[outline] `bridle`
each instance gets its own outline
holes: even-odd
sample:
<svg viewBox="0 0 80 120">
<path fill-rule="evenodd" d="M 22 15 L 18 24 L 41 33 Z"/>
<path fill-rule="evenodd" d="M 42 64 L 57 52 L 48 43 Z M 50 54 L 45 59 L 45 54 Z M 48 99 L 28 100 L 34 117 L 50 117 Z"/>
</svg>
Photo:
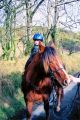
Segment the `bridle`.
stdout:
<svg viewBox="0 0 80 120">
<path fill-rule="evenodd" d="M 54 73 L 55 75 L 55 73 L 59 75 L 60 79 L 62 79 L 62 77 L 59 73 L 58 71 L 62 70 L 63 68 L 64 70 L 64 67 L 57 69 L 53 71 L 51 69 L 49 65 L 49 71 L 50 71 L 52 75 L 51 78 L 55 78 L 52 80 L 58 80 L 56 79 Z M 65 80 L 63 84 L 61 84 L 59 83 L 61 87 L 63 87 L 67 84 Z M 57 81 L 57 82 L 58 82 L 59 81 Z"/>
<path fill-rule="evenodd" d="M 60 68 L 53 71 L 53 73 L 55 73 L 65 68 Z"/>
</svg>

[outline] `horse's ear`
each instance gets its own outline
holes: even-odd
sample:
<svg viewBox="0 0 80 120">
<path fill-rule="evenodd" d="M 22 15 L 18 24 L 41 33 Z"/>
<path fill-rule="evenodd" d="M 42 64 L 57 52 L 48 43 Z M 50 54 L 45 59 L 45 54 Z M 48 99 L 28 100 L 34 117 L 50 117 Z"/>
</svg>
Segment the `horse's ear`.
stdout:
<svg viewBox="0 0 80 120">
<path fill-rule="evenodd" d="M 39 47 L 40 53 L 43 53 L 45 49 L 45 45 L 40 41 L 39 43 Z"/>
<path fill-rule="evenodd" d="M 56 47 L 53 41 L 49 41 L 48 46 L 49 46 L 53 48 L 57 48 Z"/>
</svg>

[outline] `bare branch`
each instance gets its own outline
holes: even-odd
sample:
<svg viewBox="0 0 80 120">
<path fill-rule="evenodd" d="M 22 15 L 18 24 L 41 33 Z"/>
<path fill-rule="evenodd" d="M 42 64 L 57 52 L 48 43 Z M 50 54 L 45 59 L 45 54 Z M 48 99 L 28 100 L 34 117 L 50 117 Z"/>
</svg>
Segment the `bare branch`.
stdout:
<svg viewBox="0 0 80 120">
<path fill-rule="evenodd" d="M 31 16 L 32 18 L 34 14 L 42 3 L 45 1 L 43 0 L 41 0 L 38 4 L 34 10 L 31 14 Z"/>
<path fill-rule="evenodd" d="M 69 4 L 75 2 L 80 1 L 80 0 L 71 0 L 73 1 L 66 2 L 60 3 L 62 4 L 58 4 L 55 6 L 60 6 L 65 4 Z"/>
</svg>

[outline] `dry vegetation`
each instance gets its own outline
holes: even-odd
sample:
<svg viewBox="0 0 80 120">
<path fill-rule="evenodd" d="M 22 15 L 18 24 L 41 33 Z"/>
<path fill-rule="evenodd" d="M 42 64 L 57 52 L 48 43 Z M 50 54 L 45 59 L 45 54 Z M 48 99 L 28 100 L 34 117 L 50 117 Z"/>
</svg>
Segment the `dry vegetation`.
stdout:
<svg viewBox="0 0 80 120">
<path fill-rule="evenodd" d="M 74 73 L 80 71 L 80 52 L 74 53 L 72 55 L 68 55 L 68 53 L 67 52 L 63 52 L 62 56 L 61 54 L 62 58 L 62 59 L 66 67 L 67 72 L 72 73 Z"/>
<path fill-rule="evenodd" d="M 3 74 L 3 76 L 11 74 L 13 72 L 22 72 L 24 68 L 25 62 L 26 64 L 27 57 L 25 57 L 21 59 L 16 60 L 18 59 L 11 61 L 3 61 L 5 60 L 0 61 L 0 76 L 2 76 Z"/>
<path fill-rule="evenodd" d="M 5 76 L 11 74 L 13 72 L 23 72 L 26 61 L 28 58 L 28 56 L 21 59 L 17 59 L 12 61 L 3 61 L 5 60 L 0 61 L 0 76 Z M 75 72 L 80 71 L 80 52 L 75 53 L 71 55 L 67 55 L 69 54 L 67 52 L 63 52 L 61 55 L 62 60 L 66 66 L 66 70 L 69 72 Z"/>
</svg>

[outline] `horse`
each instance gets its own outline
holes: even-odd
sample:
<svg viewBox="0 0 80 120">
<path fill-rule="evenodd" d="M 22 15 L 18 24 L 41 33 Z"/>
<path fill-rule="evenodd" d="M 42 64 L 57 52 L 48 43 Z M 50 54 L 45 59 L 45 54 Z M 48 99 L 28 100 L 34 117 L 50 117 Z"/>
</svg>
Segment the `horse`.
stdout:
<svg viewBox="0 0 80 120">
<path fill-rule="evenodd" d="M 38 101 L 39 102 L 44 102 L 44 108 L 46 115 L 46 120 L 49 120 L 49 98 L 54 85 L 55 85 L 56 90 L 58 98 L 58 108 L 60 105 L 60 99 L 63 89 L 64 88 L 62 88 L 64 84 L 68 85 L 68 84 L 70 81 L 69 77 L 64 68 L 62 62 L 56 52 L 55 47 L 46 46 L 46 47 L 41 44 L 39 46 L 40 51 L 37 53 L 36 54 L 31 61 L 28 66 L 26 64 L 25 67 L 22 77 L 21 89 L 24 95 L 24 99 L 26 104 L 27 112 L 27 116 L 28 120 L 30 120 L 32 114 L 32 110 L 34 103 Z"/>
</svg>

